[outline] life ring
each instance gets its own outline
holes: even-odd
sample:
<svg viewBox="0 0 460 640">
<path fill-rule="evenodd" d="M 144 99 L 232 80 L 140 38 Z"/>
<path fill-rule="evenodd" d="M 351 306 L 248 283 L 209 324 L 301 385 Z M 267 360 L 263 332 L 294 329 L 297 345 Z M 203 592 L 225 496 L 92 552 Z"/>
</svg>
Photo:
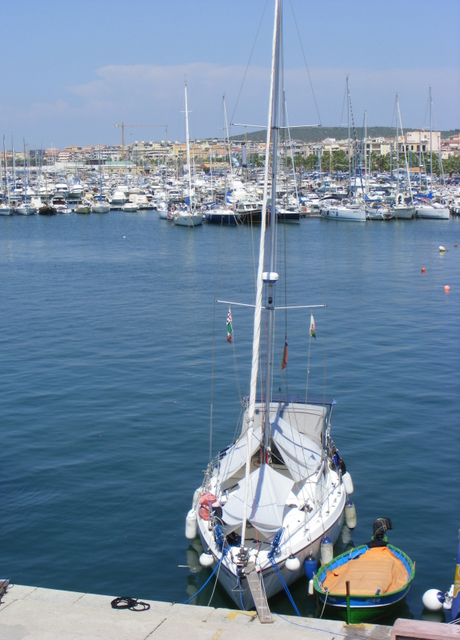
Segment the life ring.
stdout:
<svg viewBox="0 0 460 640">
<path fill-rule="evenodd" d="M 216 507 L 220 506 L 216 496 L 209 492 L 204 492 L 201 496 L 199 500 L 200 509 L 199 510 L 199 515 L 203 520 L 208 521 L 210 520 L 210 516 L 211 508 L 215 506 Z"/>
</svg>

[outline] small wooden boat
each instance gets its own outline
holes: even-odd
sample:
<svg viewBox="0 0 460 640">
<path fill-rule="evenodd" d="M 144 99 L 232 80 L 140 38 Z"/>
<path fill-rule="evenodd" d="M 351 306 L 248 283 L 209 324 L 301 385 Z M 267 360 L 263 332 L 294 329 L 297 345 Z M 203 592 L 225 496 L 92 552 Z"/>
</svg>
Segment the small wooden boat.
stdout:
<svg viewBox="0 0 460 640">
<path fill-rule="evenodd" d="M 350 624 L 373 620 L 390 615 L 401 605 L 409 589 L 415 574 L 415 565 L 407 555 L 386 541 L 380 533 L 376 533 L 376 525 L 384 523 L 383 530 L 391 529 L 391 520 L 383 518 L 374 522 L 374 538 L 370 543 L 356 547 L 336 557 L 332 561 L 320 568 L 313 581 L 314 589 L 324 606 L 332 608 Z"/>
</svg>

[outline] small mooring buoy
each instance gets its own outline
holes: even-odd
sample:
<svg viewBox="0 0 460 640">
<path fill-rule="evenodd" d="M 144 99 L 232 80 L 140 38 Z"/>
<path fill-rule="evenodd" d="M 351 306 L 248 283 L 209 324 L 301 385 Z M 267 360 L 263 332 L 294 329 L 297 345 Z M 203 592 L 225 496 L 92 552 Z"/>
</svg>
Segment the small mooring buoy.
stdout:
<svg viewBox="0 0 460 640">
<path fill-rule="evenodd" d="M 294 572 L 299 570 L 301 566 L 300 560 L 296 557 L 292 555 L 286 560 L 285 564 L 286 568 L 290 571 Z"/>
<path fill-rule="evenodd" d="M 445 596 L 440 590 L 434 589 L 430 589 L 423 594 L 422 600 L 424 607 L 430 611 L 439 611 L 443 608 L 443 604 L 445 600 Z"/>
<path fill-rule="evenodd" d="M 421 273 L 424 274 L 425 272 L 425 267 L 422 267 L 421 269 Z"/>
<path fill-rule="evenodd" d="M 209 552 L 204 552 L 200 555 L 199 559 L 199 563 L 204 567 L 209 567 L 213 564 L 214 560 L 213 555 Z"/>
<path fill-rule="evenodd" d="M 445 285 L 444 287 L 444 291 L 447 292 L 451 291 L 450 290 L 450 286 L 449 285 Z"/>
</svg>

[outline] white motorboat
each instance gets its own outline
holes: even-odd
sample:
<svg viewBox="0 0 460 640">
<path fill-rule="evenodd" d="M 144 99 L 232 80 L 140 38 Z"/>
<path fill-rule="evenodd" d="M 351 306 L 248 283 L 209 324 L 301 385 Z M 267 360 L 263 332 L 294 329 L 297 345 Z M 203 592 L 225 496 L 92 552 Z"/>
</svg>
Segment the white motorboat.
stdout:
<svg viewBox="0 0 460 640">
<path fill-rule="evenodd" d="M 111 198 L 110 197 L 110 201 L 112 208 L 117 209 L 122 208 L 125 203 L 127 202 L 127 198 L 124 192 L 118 189 L 116 190 L 115 190 Z"/>
<path fill-rule="evenodd" d="M 366 213 L 369 220 L 374 220 L 383 221 L 390 220 L 394 218 L 394 213 L 389 207 L 385 206 L 380 203 L 375 202 L 366 207 Z"/>
<path fill-rule="evenodd" d="M 306 398 L 274 396 L 272 386 L 278 386 L 282 373 L 276 374 L 273 361 L 275 338 L 275 291 L 279 277 L 276 271 L 277 239 L 276 203 L 269 207 L 270 181 L 276 191 L 281 102 L 283 94 L 281 66 L 281 0 L 276 0 L 269 116 L 267 132 L 264 185 L 255 304 L 250 391 L 235 441 L 209 463 L 202 485 L 195 492 L 191 508 L 186 517 L 186 537 L 192 541 L 198 532 L 205 551 L 200 558 L 201 565 L 213 567 L 217 577 L 236 606 L 246 609 L 256 606 L 262 621 L 268 622 L 270 617 L 266 600 L 304 575 L 304 560 L 319 556 L 321 543 L 326 535 L 330 545 L 337 540 L 342 526 L 348 493 L 352 492 L 352 483 L 332 442 L 330 415 L 334 401 L 307 402 Z M 315 324 L 311 315 L 310 338 L 315 336 Z M 287 338 L 281 369 L 287 364 Z M 228 332 L 231 338 L 231 311 L 227 317 Z M 298 309 L 312 309 L 310 305 Z"/>
<path fill-rule="evenodd" d="M 139 210 L 139 206 L 134 202 L 128 201 L 121 207 L 124 212 L 136 212 Z"/>
</svg>

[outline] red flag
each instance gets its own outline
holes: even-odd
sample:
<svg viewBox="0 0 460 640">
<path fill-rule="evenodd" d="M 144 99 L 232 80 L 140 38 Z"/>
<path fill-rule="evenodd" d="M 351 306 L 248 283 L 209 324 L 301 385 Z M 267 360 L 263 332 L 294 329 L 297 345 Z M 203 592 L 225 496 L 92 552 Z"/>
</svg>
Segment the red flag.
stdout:
<svg viewBox="0 0 460 640">
<path fill-rule="evenodd" d="M 281 371 L 287 366 L 288 358 L 288 346 L 287 337 L 285 340 L 285 344 L 284 349 L 283 358 L 281 366 Z"/>
</svg>

